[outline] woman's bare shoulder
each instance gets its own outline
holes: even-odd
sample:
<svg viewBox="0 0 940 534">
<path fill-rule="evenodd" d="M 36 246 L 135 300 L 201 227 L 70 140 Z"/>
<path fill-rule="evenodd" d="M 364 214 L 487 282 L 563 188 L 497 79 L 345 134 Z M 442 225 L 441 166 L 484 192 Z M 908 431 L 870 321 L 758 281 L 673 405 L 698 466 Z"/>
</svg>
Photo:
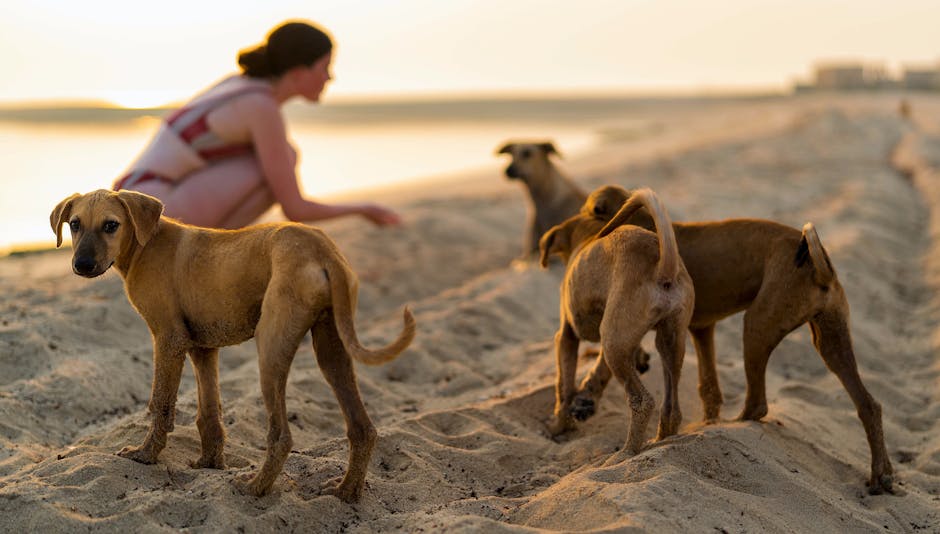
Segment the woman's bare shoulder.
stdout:
<svg viewBox="0 0 940 534">
<path fill-rule="evenodd" d="M 251 91 L 233 98 L 231 104 L 241 112 L 247 115 L 252 115 L 267 116 L 276 115 L 280 118 L 280 105 L 273 95 L 270 91 Z"/>
</svg>

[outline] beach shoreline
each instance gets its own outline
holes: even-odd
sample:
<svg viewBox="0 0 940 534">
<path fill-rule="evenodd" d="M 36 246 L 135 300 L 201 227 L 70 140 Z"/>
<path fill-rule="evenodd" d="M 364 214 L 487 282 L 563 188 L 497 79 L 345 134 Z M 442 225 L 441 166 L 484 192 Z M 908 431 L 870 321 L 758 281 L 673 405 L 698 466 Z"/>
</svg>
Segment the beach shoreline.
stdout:
<svg viewBox="0 0 940 534">
<path fill-rule="evenodd" d="M 191 469 L 187 463 L 199 456 L 195 380 L 187 364 L 177 406 L 176 426 L 157 464 L 145 466 L 114 455 L 121 447 L 138 443 L 147 431 L 147 403 L 152 372 L 150 338 L 146 326 L 127 301 L 120 278 L 113 271 L 90 281 L 71 274 L 68 248 L 13 253 L 0 260 L 0 366 L 0 521 L 12 531 L 124 531 L 511 532 L 556 531 L 896 532 L 940 531 L 940 374 L 937 282 L 940 199 L 940 95 L 909 96 L 913 121 L 897 115 L 898 94 L 841 95 L 835 94 L 728 103 L 659 114 L 644 124 L 657 130 L 633 136 L 629 127 L 589 150 L 566 154 L 558 165 L 586 190 L 608 183 L 655 189 L 676 221 L 760 216 L 798 227 L 813 221 L 849 298 L 853 341 L 862 380 L 882 406 L 885 437 L 895 472 L 895 495 L 868 495 L 869 449 L 853 403 L 815 351 L 808 328 L 797 329 L 776 348 L 767 370 L 769 414 L 762 422 L 734 421 L 745 397 L 740 314 L 719 323 L 716 332 L 719 376 L 725 399 L 720 423 L 702 426 L 694 352 L 689 345 L 680 384 L 680 404 L 685 419 L 679 433 L 612 467 L 601 464 L 622 445 L 630 411 L 621 388 L 612 382 L 598 405 L 598 414 L 555 442 L 544 429 L 552 408 L 555 365 L 552 338 L 558 323 L 560 268 L 512 267 L 521 249 L 526 206 L 521 186 L 504 178 L 500 161 L 447 178 L 371 189 L 368 194 L 404 214 L 399 228 L 376 228 L 351 218 L 317 224 L 335 241 L 361 279 L 356 327 L 367 346 L 385 343 L 401 329 L 401 307 L 408 304 L 417 318 L 418 334 L 411 347 L 393 363 L 356 369 L 362 396 L 380 435 L 361 502 L 351 506 L 319 493 L 319 486 L 346 468 L 347 445 L 342 416 L 315 362 L 308 335 L 297 352 L 286 393 L 294 447 L 269 496 L 243 497 L 231 483 L 263 459 L 266 432 L 254 341 L 222 349 L 221 375 L 227 470 Z M 643 381 L 658 403 L 662 398 L 662 370 L 650 337 L 643 344 L 654 356 Z M 591 364 L 581 361 L 579 377 Z"/>
<path fill-rule="evenodd" d="M 597 98 L 469 99 L 450 101 L 371 103 L 294 106 L 286 112 L 294 139 L 302 155 L 299 171 L 302 188 L 315 198 L 330 201 L 362 201 L 377 197 L 397 199 L 400 203 L 427 190 L 435 192 L 454 183 L 467 182 L 500 188 L 504 162 L 494 151 L 507 138 L 552 139 L 560 149 L 561 165 L 600 152 L 611 147 L 642 147 L 650 139 L 662 139 L 676 134 L 669 129 L 699 108 L 710 109 L 750 102 L 767 103 L 786 101 L 786 96 L 757 96 L 701 98 L 648 98 L 616 97 Z M 0 254 L 48 247 L 45 214 L 63 195 L 109 187 L 112 177 L 122 175 L 122 168 L 143 146 L 164 110 L 110 110 L 97 108 L 42 109 L 5 118 L 0 113 L 0 138 L 11 145 L 9 174 L 13 187 L 0 202 Z M 30 184 L 40 182 L 46 186 L 38 193 Z M 276 213 L 267 215 L 265 221 L 280 217 Z M 54 160 L 45 159 L 48 153 L 58 154 Z"/>
</svg>

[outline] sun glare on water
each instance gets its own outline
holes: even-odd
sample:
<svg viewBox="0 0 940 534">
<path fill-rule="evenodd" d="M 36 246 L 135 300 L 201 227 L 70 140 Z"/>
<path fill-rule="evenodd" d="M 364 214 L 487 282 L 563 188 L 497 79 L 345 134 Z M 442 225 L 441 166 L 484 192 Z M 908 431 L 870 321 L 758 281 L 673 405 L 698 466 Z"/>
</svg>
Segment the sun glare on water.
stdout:
<svg viewBox="0 0 940 534">
<path fill-rule="evenodd" d="M 180 96 L 169 92 L 151 91 L 123 91 L 110 93 L 106 96 L 106 100 L 121 108 L 132 109 L 144 109 L 169 106 L 175 100 Z"/>
</svg>

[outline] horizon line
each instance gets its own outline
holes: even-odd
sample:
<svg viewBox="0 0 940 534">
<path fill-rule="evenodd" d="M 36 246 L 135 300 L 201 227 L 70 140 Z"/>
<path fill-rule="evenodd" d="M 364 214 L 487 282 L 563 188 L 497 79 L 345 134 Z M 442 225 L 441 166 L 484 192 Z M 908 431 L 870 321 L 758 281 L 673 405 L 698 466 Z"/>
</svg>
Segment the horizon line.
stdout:
<svg viewBox="0 0 940 534">
<path fill-rule="evenodd" d="M 376 93 L 358 92 L 327 95 L 321 105 L 434 102 L 485 100 L 551 99 L 632 98 L 684 98 L 782 95 L 792 93 L 792 87 L 769 86 L 745 86 L 669 88 L 616 88 L 534 89 L 498 89 L 435 91 L 403 91 Z M 38 99 L 0 99 L 0 111 L 70 109 L 103 109 L 136 111 L 161 110 L 181 106 L 185 101 L 173 101 L 157 105 L 140 107 L 124 106 L 103 98 L 51 98 Z"/>
</svg>

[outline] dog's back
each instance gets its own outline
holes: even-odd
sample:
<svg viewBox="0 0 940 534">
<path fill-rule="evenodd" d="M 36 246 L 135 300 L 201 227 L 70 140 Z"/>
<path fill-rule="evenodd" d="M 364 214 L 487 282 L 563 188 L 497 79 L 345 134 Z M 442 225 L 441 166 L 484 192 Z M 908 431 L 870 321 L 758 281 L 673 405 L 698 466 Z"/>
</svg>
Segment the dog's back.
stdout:
<svg viewBox="0 0 940 534">
<path fill-rule="evenodd" d="M 798 262 L 801 248 L 807 254 L 806 236 L 800 230 L 770 220 L 749 218 L 739 218 L 715 221 L 677 222 L 672 224 L 679 253 L 695 285 L 696 299 L 693 324 L 709 324 L 746 309 L 755 299 L 763 284 L 768 269 L 774 269 L 772 276 L 782 276 L 781 270 L 789 271 L 788 276 L 811 282 L 819 275 L 827 279 L 835 278 L 835 273 L 817 236 L 813 250 L 816 255 L 811 262 Z M 646 208 L 629 211 L 622 210 L 612 217 L 602 233 L 611 231 L 622 225 L 634 225 L 651 230 L 656 227 L 649 212 Z M 826 274 L 817 275 L 821 271 Z"/>
<path fill-rule="evenodd" d="M 561 292 L 562 304 L 569 321 L 580 339 L 596 342 L 600 340 L 600 324 L 608 308 L 615 307 L 621 302 L 644 302 L 643 298 L 638 300 L 634 293 L 643 290 L 655 280 L 659 256 L 659 241 L 655 233 L 634 226 L 620 228 L 615 232 L 603 239 L 596 240 L 586 245 L 569 263 Z"/>
</svg>

